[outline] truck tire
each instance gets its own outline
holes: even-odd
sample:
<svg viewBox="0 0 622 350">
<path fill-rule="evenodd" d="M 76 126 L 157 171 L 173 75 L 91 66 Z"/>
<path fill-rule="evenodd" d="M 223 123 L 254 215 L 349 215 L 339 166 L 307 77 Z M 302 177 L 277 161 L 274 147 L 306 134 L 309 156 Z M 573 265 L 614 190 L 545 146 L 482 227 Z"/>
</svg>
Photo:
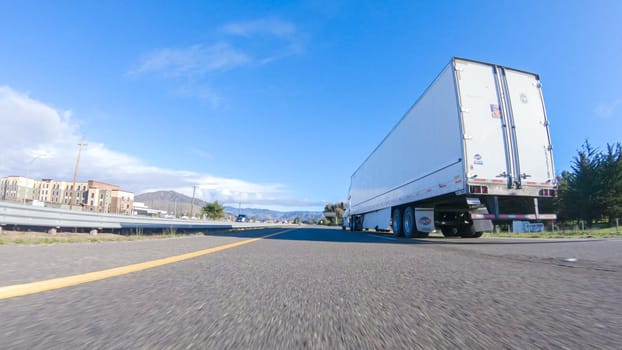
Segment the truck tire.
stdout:
<svg viewBox="0 0 622 350">
<path fill-rule="evenodd" d="M 402 236 L 403 232 L 402 213 L 402 212 L 401 208 L 395 208 L 393 209 L 392 218 L 392 223 L 393 235 L 396 236 Z"/>
<path fill-rule="evenodd" d="M 475 232 L 472 224 L 470 225 L 466 225 L 459 227 L 459 235 L 463 238 L 478 238 L 482 236 L 483 232 Z"/>
<path fill-rule="evenodd" d="M 444 237 L 453 237 L 458 236 L 458 231 L 456 227 L 450 226 L 445 226 L 440 228 Z"/>
<path fill-rule="evenodd" d="M 418 238 L 427 238 L 429 235 L 429 233 L 427 232 L 416 231 L 415 237 Z"/>
<path fill-rule="evenodd" d="M 406 207 L 404 210 L 402 221 L 403 232 L 405 237 L 411 238 L 417 235 L 414 209 L 411 207 Z"/>
</svg>

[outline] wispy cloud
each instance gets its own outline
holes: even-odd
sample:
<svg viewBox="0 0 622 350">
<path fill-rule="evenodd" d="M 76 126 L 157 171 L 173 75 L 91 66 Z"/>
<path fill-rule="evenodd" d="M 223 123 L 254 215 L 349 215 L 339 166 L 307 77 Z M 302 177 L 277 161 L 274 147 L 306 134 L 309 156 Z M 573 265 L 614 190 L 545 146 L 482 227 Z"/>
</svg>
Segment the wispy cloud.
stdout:
<svg viewBox="0 0 622 350">
<path fill-rule="evenodd" d="M 613 117 L 617 113 L 622 113 L 618 110 L 622 108 L 622 97 L 608 103 L 602 103 L 598 105 L 595 109 L 595 113 L 598 117 L 605 118 L 609 118 Z"/>
<path fill-rule="evenodd" d="M 213 89 L 205 84 L 190 83 L 184 84 L 175 89 L 174 93 L 179 96 L 191 98 L 195 98 L 207 103 L 212 107 L 217 108 L 221 107 L 223 104 L 223 100 L 221 96 Z"/>
<path fill-rule="evenodd" d="M 209 45 L 203 44 L 198 44 L 183 48 L 169 48 L 157 50 L 148 54 L 142 59 L 137 68 L 131 71 L 130 74 L 135 75 L 146 73 L 161 73 L 167 76 L 189 76 L 201 75 L 216 71 L 221 71 L 234 68 L 249 63 L 252 59 L 245 53 L 224 42 L 221 42 Z"/>
<path fill-rule="evenodd" d="M 0 125 L 2 125 L 2 136 L 0 140 L 0 176 L 15 175 L 24 175 L 37 178 L 71 179 L 77 150 L 77 144 L 81 139 L 79 126 L 68 111 L 59 111 L 7 86 L 0 86 Z M 248 206 L 273 207 L 277 205 L 296 208 L 314 206 L 319 207 L 321 203 L 293 198 L 288 192 L 286 185 L 271 183 L 256 183 L 240 179 L 225 178 L 193 171 L 171 169 L 150 165 L 135 156 L 110 149 L 103 143 L 96 140 L 86 140 L 89 146 L 82 153 L 79 172 L 79 180 L 93 179 L 118 184 L 124 189 L 140 193 L 153 189 L 174 190 L 191 195 L 193 185 L 198 185 L 198 197 L 207 200 L 218 200 L 225 203 L 236 203 L 241 200 Z M 205 150 L 194 150 L 204 154 L 210 156 Z"/>
<path fill-rule="evenodd" d="M 220 28 L 222 32 L 231 36 L 243 37 L 249 39 L 262 38 L 266 39 L 275 38 L 280 41 L 280 45 L 272 45 L 270 50 L 255 55 L 255 62 L 259 64 L 268 64 L 291 56 L 300 54 L 304 52 L 304 34 L 300 32 L 294 24 L 290 22 L 272 18 L 267 19 L 259 19 L 244 21 L 229 22 Z"/>
<path fill-rule="evenodd" d="M 291 56 L 298 55 L 304 52 L 304 36 L 292 22 L 272 18 L 244 21 L 236 21 L 227 23 L 216 29 L 217 40 L 213 42 L 199 43 L 184 47 L 177 47 L 161 48 L 145 54 L 127 75 L 135 77 L 149 75 L 154 75 L 169 79 L 174 79 L 176 84 L 180 84 L 180 78 L 183 82 L 181 86 L 174 89 L 178 95 L 193 97 L 206 101 L 214 107 L 221 106 L 222 98 L 215 89 L 211 80 L 209 89 L 205 88 L 205 81 L 212 78 L 214 73 L 227 71 L 249 66 L 260 66 L 273 63 Z"/>
<path fill-rule="evenodd" d="M 269 35 L 284 38 L 289 38 L 297 34 L 296 26 L 293 23 L 276 19 L 258 19 L 256 20 L 232 22 L 226 24 L 222 27 L 222 31 L 227 34 L 249 37 L 256 35 Z"/>
<path fill-rule="evenodd" d="M 214 156 L 209 152 L 203 149 L 202 149 L 194 147 L 189 150 L 196 156 L 203 159 L 208 160 L 213 160 L 214 158 Z"/>
</svg>

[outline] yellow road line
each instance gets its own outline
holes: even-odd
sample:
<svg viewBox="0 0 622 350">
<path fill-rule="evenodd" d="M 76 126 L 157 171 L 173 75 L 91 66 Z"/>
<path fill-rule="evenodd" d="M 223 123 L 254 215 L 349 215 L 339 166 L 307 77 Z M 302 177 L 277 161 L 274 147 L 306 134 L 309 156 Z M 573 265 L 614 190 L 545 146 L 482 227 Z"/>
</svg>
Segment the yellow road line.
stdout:
<svg viewBox="0 0 622 350">
<path fill-rule="evenodd" d="M 193 252 L 165 258 L 114 268 L 88 273 L 22 284 L 0 287 L 0 300 L 68 287 L 90 282 L 123 275 L 177 262 L 232 248 L 251 243 L 263 239 L 290 231 L 286 230 L 256 238 L 249 239 Z"/>
</svg>

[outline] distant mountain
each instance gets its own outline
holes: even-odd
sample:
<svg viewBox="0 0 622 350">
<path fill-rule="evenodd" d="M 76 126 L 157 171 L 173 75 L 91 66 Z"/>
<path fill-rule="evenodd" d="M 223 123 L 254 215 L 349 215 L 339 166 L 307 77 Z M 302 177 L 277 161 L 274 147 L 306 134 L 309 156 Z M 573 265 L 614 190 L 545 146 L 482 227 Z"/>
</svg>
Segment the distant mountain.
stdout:
<svg viewBox="0 0 622 350">
<path fill-rule="evenodd" d="M 280 212 L 266 209 L 244 208 L 239 209 L 233 207 L 225 206 L 225 212 L 232 216 L 237 216 L 238 213 L 247 215 L 249 218 L 253 218 L 260 221 L 269 220 L 292 220 L 298 217 L 303 221 L 310 220 L 316 220 L 322 218 L 323 214 L 322 212 L 302 211 Z"/>
<path fill-rule="evenodd" d="M 150 208 L 160 210 L 164 210 L 171 214 L 175 214 L 175 210 L 179 214 L 189 214 L 191 209 L 192 198 L 174 191 L 158 191 L 154 192 L 144 193 L 134 197 L 135 202 L 142 202 Z M 195 197 L 194 204 L 194 213 L 196 213 L 207 203 Z"/>
<path fill-rule="evenodd" d="M 164 210 L 172 214 L 177 210 L 177 214 L 181 215 L 190 213 L 192 198 L 174 191 L 157 191 L 142 194 L 135 196 L 135 201 L 145 203 L 148 207 L 153 209 Z M 267 220 L 292 220 L 298 217 L 302 220 L 316 220 L 323 217 L 322 212 L 300 211 L 282 212 L 265 209 L 247 208 L 238 208 L 226 206 L 224 207 L 226 215 L 234 217 L 240 214 L 244 214 L 251 218 L 262 221 Z M 205 201 L 195 198 L 194 203 L 194 213 L 198 213 L 206 203 Z"/>
</svg>

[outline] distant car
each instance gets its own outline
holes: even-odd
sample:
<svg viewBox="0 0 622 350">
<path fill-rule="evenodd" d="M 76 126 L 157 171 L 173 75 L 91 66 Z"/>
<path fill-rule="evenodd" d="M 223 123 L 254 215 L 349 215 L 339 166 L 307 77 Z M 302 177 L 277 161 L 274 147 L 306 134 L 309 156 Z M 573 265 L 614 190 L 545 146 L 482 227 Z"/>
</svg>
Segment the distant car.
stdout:
<svg viewBox="0 0 622 350">
<path fill-rule="evenodd" d="M 242 214 L 238 215 L 235 221 L 238 222 L 248 222 L 248 219 L 246 215 Z"/>
</svg>

